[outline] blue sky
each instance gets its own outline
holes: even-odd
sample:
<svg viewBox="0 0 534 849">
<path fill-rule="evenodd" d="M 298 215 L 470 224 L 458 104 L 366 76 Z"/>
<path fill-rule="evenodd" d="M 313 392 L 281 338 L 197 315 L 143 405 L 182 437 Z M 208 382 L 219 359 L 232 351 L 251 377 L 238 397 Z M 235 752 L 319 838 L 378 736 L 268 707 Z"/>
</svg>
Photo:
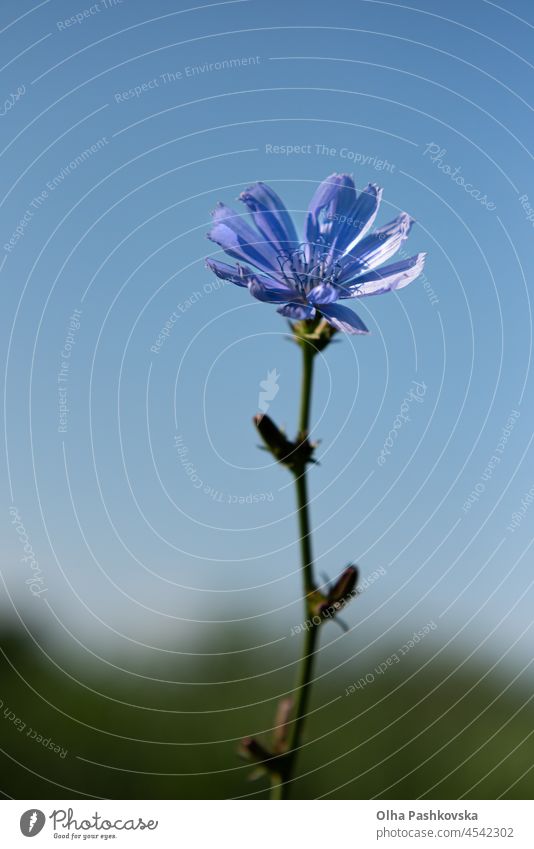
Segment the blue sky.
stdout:
<svg viewBox="0 0 534 849">
<path fill-rule="evenodd" d="M 3 608 L 33 629 L 37 623 L 91 644 L 104 638 L 115 651 L 144 640 L 161 646 L 212 638 L 221 622 L 284 634 L 301 616 L 293 494 L 289 477 L 258 449 L 250 418 L 258 411 L 260 384 L 275 369 L 279 389 L 268 412 L 290 431 L 295 428 L 299 361 L 282 318 L 235 287 L 218 285 L 203 266 L 214 246 L 205 240 L 210 210 L 219 199 L 230 204 L 247 184 L 264 179 L 282 195 L 299 224 L 318 181 L 335 171 L 350 171 L 359 186 L 375 181 L 385 189 L 379 225 L 404 209 L 416 219 L 406 250 L 428 252 L 425 276 L 398 294 L 368 299 L 358 306 L 372 336 L 339 339 L 319 361 L 312 416 L 322 464 L 310 472 L 317 567 L 333 578 L 347 562 L 359 562 L 364 577 L 380 567 L 385 571 L 348 615 L 350 624 L 378 643 L 436 620 L 436 650 L 445 643 L 519 657 L 531 645 L 531 501 L 532 474 L 531 278 L 534 194 L 529 143 L 532 133 L 529 3 L 393 3 L 374 0 L 293 5 L 249 0 L 194 6 L 165 2 L 5 2 L 0 11 L 2 48 L 0 312 L 6 434 L 3 449 Z M 10 507 L 15 504 L 41 569 L 46 593 L 32 598 Z M 377 462 L 404 401 L 410 410 L 384 463 Z"/>
</svg>

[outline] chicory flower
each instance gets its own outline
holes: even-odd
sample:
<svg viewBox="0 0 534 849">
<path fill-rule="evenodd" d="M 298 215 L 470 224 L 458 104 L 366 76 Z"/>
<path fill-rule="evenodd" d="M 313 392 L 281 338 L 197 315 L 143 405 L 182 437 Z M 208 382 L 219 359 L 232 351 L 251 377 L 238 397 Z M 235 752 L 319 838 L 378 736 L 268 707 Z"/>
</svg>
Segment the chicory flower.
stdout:
<svg viewBox="0 0 534 849">
<path fill-rule="evenodd" d="M 369 333 L 368 329 L 356 313 L 338 302 L 401 289 L 417 278 L 424 266 L 425 254 L 420 253 L 389 265 L 384 265 L 399 249 L 408 236 L 414 220 L 404 211 L 383 227 L 371 231 L 379 208 L 382 190 L 373 183 L 358 193 L 351 175 L 334 173 L 320 184 L 314 194 L 306 214 L 303 240 L 299 238 L 294 223 L 283 202 L 274 190 L 262 182 L 254 183 L 239 196 L 250 213 L 247 220 L 222 203 L 217 204 L 208 237 L 238 263 L 233 265 L 210 258 L 206 264 L 218 277 L 245 288 L 258 300 L 278 305 L 278 313 L 293 320 L 314 319 L 319 313 L 337 330 L 352 334 Z"/>
</svg>

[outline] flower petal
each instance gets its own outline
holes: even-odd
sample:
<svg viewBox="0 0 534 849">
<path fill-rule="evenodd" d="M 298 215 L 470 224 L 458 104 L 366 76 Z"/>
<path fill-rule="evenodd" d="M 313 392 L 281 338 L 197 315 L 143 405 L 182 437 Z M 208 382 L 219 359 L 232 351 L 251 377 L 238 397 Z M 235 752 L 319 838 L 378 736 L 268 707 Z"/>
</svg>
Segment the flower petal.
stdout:
<svg viewBox="0 0 534 849">
<path fill-rule="evenodd" d="M 230 208 L 219 202 L 213 212 L 214 223 L 207 235 L 209 239 L 217 244 L 229 255 L 237 259 L 250 264 L 265 272 L 279 275 L 280 269 L 277 257 L 277 253 L 270 242 L 246 223 L 243 218 Z"/>
<path fill-rule="evenodd" d="M 323 283 L 312 288 L 306 296 L 307 300 L 311 303 L 318 306 L 330 303 L 337 301 L 340 296 L 340 291 L 338 287 L 327 283 Z"/>
<path fill-rule="evenodd" d="M 374 223 L 380 204 L 383 190 L 374 183 L 369 183 L 365 189 L 360 192 L 353 208 L 350 214 L 351 237 L 344 246 L 343 253 L 344 256 L 350 253 L 358 242 L 360 241 Z"/>
<path fill-rule="evenodd" d="M 293 221 L 282 200 L 273 189 L 264 183 L 258 182 L 243 191 L 238 198 L 246 204 L 253 217 L 255 225 L 264 238 L 273 243 L 282 251 L 290 253 L 296 249 L 299 242 Z"/>
<path fill-rule="evenodd" d="M 396 218 L 381 228 L 377 229 L 358 242 L 351 253 L 344 258 L 342 271 L 338 279 L 338 283 L 348 283 L 357 275 L 365 271 L 370 271 L 390 259 L 397 251 L 408 236 L 414 220 L 408 214 L 403 212 Z"/>
<path fill-rule="evenodd" d="M 291 302 L 277 309 L 278 313 L 288 318 L 299 320 L 313 318 L 316 312 L 314 307 L 310 305 L 296 302 Z"/>
<path fill-rule="evenodd" d="M 380 294 L 405 287 L 419 276 L 424 267 L 426 253 L 420 253 L 406 260 L 369 272 L 357 278 L 346 290 L 351 293 L 342 297 L 360 297 Z"/>
<path fill-rule="evenodd" d="M 209 258 L 205 262 L 207 268 L 214 272 L 218 278 L 234 283 L 234 284 L 243 287 L 248 287 L 248 278 L 252 272 L 245 266 L 234 266 Z"/>
<path fill-rule="evenodd" d="M 350 334 L 366 334 L 370 332 L 358 315 L 352 310 L 339 304 L 326 304 L 319 306 L 319 310 L 324 316 L 330 324 L 340 331 Z"/>
<path fill-rule="evenodd" d="M 314 194 L 308 208 L 305 225 L 305 240 L 313 245 L 321 241 L 330 244 L 340 228 L 337 219 L 341 216 L 347 216 L 356 202 L 356 193 L 353 180 L 350 175 L 333 173 L 320 184 Z"/>
<path fill-rule="evenodd" d="M 251 294 L 258 300 L 269 303 L 286 303 L 296 299 L 300 296 L 297 291 L 277 281 L 262 276 L 261 278 L 257 275 L 253 275 L 250 280 L 248 287 Z"/>
</svg>

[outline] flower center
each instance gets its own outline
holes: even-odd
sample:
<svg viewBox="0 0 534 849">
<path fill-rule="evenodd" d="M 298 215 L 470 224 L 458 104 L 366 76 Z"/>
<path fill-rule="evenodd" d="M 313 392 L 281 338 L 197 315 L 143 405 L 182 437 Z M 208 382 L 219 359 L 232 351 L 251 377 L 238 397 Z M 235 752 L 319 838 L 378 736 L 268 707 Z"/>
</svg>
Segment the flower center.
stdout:
<svg viewBox="0 0 534 849">
<path fill-rule="evenodd" d="M 315 286 L 326 283 L 335 285 L 341 271 L 341 264 L 337 261 L 333 263 L 330 249 L 324 245 L 320 244 L 302 243 L 297 249 L 291 252 L 280 252 L 277 258 L 284 281 L 305 297 Z"/>
</svg>

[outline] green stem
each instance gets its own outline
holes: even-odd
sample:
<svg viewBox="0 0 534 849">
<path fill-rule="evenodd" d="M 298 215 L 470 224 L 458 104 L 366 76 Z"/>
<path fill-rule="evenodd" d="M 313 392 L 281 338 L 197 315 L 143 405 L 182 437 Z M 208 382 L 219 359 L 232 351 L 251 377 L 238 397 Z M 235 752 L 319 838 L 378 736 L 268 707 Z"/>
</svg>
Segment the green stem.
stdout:
<svg viewBox="0 0 534 849">
<path fill-rule="evenodd" d="M 288 799 L 291 784 L 301 743 L 303 730 L 311 691 L 313 670 L 319 628 L 310 621 L 310 626 L 306 630 L 297 686 L 295 707 L 288 742 L 288 750 L 283 761 L 283 769 L 279 775 L 273 775 L 272 782 L 271 799 Z M 305 619 L 309 614 L 309 597 L 316 589 L 313 574 L 313 561 L 308 499 L 306 467 L 304 463 L 302 468 L 295 470 L 295 476 L 304 599 Z M 303 365 L 301 391 L 299 426 L 299 439 L 304 440 L 308 435 L 311 404 L 313 369 L 315 350 L 310 344 L 303 343 Z"/>
<path fill-rule="evenodd" d="M 300 410 L 299 423 L 299 434 L 303 439 L 309 430 L 309 423 L 311 404 L 314 354 L 315 356 L 315 350 L 310 343 L 302 342 L 303 358 L 303 364 L 301 388 Z"/>
<path fill-rule="evenodd" d="M 288 743 L 288 749 L 282 774 L 276 777 L 273 783 L 271 799 L 288 799 L 290 795 L 291 785 L 298 755 L 301 745 L 302 735 L 307 714 L 308 704 L 311 692 L 313 667 L 319 630 L 319 626 L 312 624 L 306 632 L 301 662 L 294 716 Z"/>
<path fill-rule="evenodd" d="M 279 800 L 287 797 L 284 793 L 284 784 L 283 780 L 281 776 L 273 773 L 271 780 L 271 791 L 270 796 L 271 800 Z"/>
<path fill-rule="evenodd" d="M 313 576 L 313 559 L 311 547 L 311 533 L 309 519 L 307 485 L 306 471 L 304 468 L 300 473 L 296 474 L 295 478 L 297 498 L 297 504 L 301 557 L 301 563 L 304 591 L 306 596 L 310 593 L 314 591 L 315 587 Z"/>
</svg>

